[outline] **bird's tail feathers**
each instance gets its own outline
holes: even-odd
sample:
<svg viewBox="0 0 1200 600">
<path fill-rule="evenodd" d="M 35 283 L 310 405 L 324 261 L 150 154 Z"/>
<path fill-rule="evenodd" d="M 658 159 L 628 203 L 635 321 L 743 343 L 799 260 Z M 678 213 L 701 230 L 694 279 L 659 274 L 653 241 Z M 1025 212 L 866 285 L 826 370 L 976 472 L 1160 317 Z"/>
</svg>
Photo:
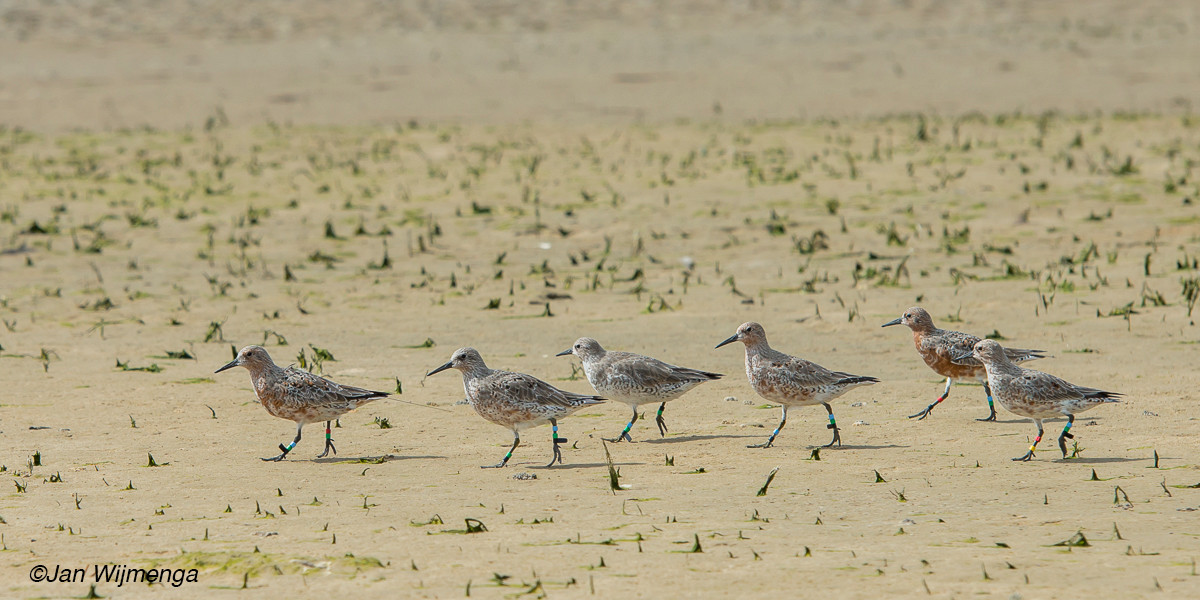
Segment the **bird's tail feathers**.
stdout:
<svg viewBox="0 0 1200 600">
<path fill-rule="evenodd" d="M 682 375 L 684 375 L 703 381 L 716 380 L 720 379 L 725 375 L 718 373 L 710 372 L 694 369 L 680 367 L 676 367 L 676 372 Z"/>
<path fill-rule="evenodd" d="M 1042 350 L 1028 349 L 1005 348 L 1005 354 L 1012 362 L 1017 363 L 1049 357 L 1046 351 Z"/>
<path fill-rule="evenodd" d="M 847 376 L 837 381 L 836 383 L 845 385 L 854 384 L 859 384 L 864 385 L 878 383 L 880 379 L 870 376 Z"/>
</svg>

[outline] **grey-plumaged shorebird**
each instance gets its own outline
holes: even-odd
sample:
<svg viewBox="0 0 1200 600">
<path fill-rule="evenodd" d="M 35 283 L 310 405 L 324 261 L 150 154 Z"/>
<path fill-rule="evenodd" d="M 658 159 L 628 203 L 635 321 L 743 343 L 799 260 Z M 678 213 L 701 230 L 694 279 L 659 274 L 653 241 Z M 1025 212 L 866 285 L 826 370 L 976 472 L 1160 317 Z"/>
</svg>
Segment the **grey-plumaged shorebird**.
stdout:
<svg viewBox="0 0 1200 600">
<path fill-rule="evenodd" d="M 297 425 L 296 437 L 289 445 L 280 444 L 281 454 L 271 458 L 263 458 L 264 461 L 280 461 L 301 441 L 301 431 L 305 424 L 326 421 L 326 435 L 325 450 L 316 458 L 323 458 L 331 451 L 336 454 L 330 427 L 332 421 L 357 408 L 389 394 L 335 383 L 319 376 L 293 367 L 279 368 L 273 361 L 265 349 L 259 346 L 245 346 L 234 360 L 218 369 L 215 373 L 239 366 L 245 367 L 249 372 L 258 399 L 270 415 L 294 421 Z"/>
<path fill-rule="evenodd" d="M 581 360 L 586 377 L 596 391 L 609 399 L 619 401 L 631 406 L 633 412 L 631 420 L 617 438 L 609 441 L 619 442 L 623 439 L 633 442 L 629 432 L 639 417 L 638 406 L 644 403 L 659 403 L 656 420 L 661 436 L 665 436 L 667 429 L 663 415 L 666 402 L 677 398 L 702 383 L 721 378 L 721 374 L 675 366 L 654 358 L 628 352 L 606 351 L 595 339 L 584 337 L 577 340 L 572 347 L 557 354 L 557 356 L 575 355 Z"/>
<path fill-rule="evenodd" d="M 770 447 L 785 424 L 788 406 L 806 406 L 820 404 L 828 410 L 829 427 L 834 433 L 833 439 L 826 447 L 841 443 L 839 429 L 829 402 L 854 388 L 879 382 L 877 378 L 831 371 L 815 363 L 774 350 L 769 345 L 763 328 L 759 323 L 748 322 L 741 325 L 735 334 L 718 344 L 716 349 L 739 340 L 744 344 L 747 378 L 757 393 L 764 398 L 782 404 L 782 419 L 765 444 L 749 446 L 765 448 Z"/>
<path fill-rule="evenodd" d="M 911 307 L 900 317 L 881 326 L 905 325 L 912 330 L 914 345 L 924 361 L 933 371 L 946 378 L 944 393 L 922 411 L 908 417 L 920 420 L 928 416 L 935 407 L 947 398 L 953 381 L 973 380 L 981 382 L 984 386 L 990 413 L 988 417 L 976 420 L 983 421 L 996 421 L 996 415 L 992 390 L 988 384 L 986 371 L 982 363 L 970 356 L 971 350 L 982 338 L 966 333 L 936 328 L 927 311 L 920 307 Z M 1005 348 L 1004 352 L 1010 361 L 1017 363 L 1045 357 L 1044 350 Z M 966 355 L 963 359 L 956 361 L 953 357 Z"/>
<path fill-rule="evenodd" d="M 1105 403 L 1120 402 L 1116 399 L 1123 394 L 1075 385 L 1043 372 L 1023 368 L 1015 364 L 1000 345 L 992 340 L 983 340 L 975 344 L 970 354 L 985 366 L 990 386 L 1002 406 L 1007 410 L 1017 415 L 1033 419 L 1038 427 L 1038 435 L 1027 453 L 1013 461 L 1028 461 L 1032 459 L 1037 445 L 1043 437 L 1043 419 L 1065 415 L 1069 420 L 1057 440 L 1064 459 L 1067 455 L 1066 439 L 1075 437 L 1070 433 L 1075 414 Z"/>
<path fill-rule="evenodd" d="M 558 437 L 557 419 L 565 417 L 586 406 L 598 404 L 604 401 L 603 397 L 576 394 L 559 389 L 530 375 L 489 369 L 476 349 L 467 347 L 456 350 L 448 362 L 429 372 L 430 376 L 448 369 L 457 369 L 462 373 L 467 400 L 480 416 L 493 423 L 509 428 L 514 434 L 514 443 L 501 462 L 495 465 L 486 465 L 482 468 L 499 468 L 505 466 L 520 442 L 519 431 L 549 422 L 552 426 L 553 456 L 547 467 L 563 462 L 559 445 L 569 440 Z"/>
</svg>

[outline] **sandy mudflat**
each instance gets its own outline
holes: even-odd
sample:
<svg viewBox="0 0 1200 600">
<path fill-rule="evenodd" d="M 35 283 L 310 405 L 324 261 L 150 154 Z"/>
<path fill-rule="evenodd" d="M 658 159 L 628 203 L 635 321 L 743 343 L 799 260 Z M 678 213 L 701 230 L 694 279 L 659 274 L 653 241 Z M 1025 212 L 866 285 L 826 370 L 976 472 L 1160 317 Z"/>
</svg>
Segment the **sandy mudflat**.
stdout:
<svg viewBox="0 0 1200 600">
<path fill-rule="evenodd" d="M 0 597 L 84 597 L 89 583 L 31 583 L 35 565 L 198 568 L 200 581 L 179 587 L 99 584 L 103 597 L 306 597 L 729 596 L 1005 598 L 1196 597 L 1200 536 L 1200 421 L 1195 417 L 1200 308 L 1189 315 L 1184 282 L 1200 277 L 1200 120 L 1188 114 L 1197 91 L 1196 9 L 1171 3 L 1085 5 L 892 3 L 696 9 L 684 17 L 651 5 L 615 3 L 568 10 L 553 4 L 373 8 L 355 3 L 328 15 L 309 3 L 253 3 L 247 7 L 95 3 L 75 12 L 52 5 L 0 9 L 0 73 L 0 382 L 0 464 L 10 486 L 0 503 Z M 457 372 L 423 377 L 460 346 L 475 346 L 492 367 L 528 372 L 574 392 L 590 392 L 575 359 L 552 356 L 585 334 L 606 345 L 728 375 L 667 406 L 668 437 L 660 439 L 650 418 L 634 427 L 635 443 L 608 444 L 626 490 L 611 490 L 602 442 L 626 423 L 625 405 L 602 405 L 560 422 L 566 464 L 548 470 L 550 429 L 529 430 L 506 470 L 479 470 L 502 457 L 512 438 L 465 406 Z M 988 424 L 982 387 L 963 384 L 924 422 L 907 419 L 939 395 L 942 381 L 922 364 L 905 329 L 878 327 L 918 303 L 940 324 L 1053 354 L 1029 366 L 1128 396 L 1077 417 L 1072 459 L 1062 460 L 1054 442 L 1063 422 L 1052 421 L 1034 462 L 1014 463 L 1036 434 L 1033 424 L 1005 412 Z M 257 405 L 244 370 L 211 374 L 245 344 L 263 344 L 282 365 L 328 350 L 322 373 L 344 383 L 403 393 L 342 418 L 336 458 L 320 459 L 321 431 L 313 426 L 286 462 L 263 463 L 295 430 Z M 712 349 L 748 319 L 763 323 L 775 348 L 882 381 L 835 402 L 844 447 L 811 452 L 830 437 L 821 408 L 794 409 L 773 449 L 756 449 L 780 416 L 745 383 L 741 345 Z M 755 495 L 773 467 L 780 468 L 765 497 Z M 467 518 L 483 522 L 487 531 L 465 533 Z M 1088 546 L 1058 546 L 1081 532 Z"/>
<path fill-rule="evenodd" d="M 1004 1 L 1000 2 L 694 2 L 661 4 L 615 0 L 594 2 L 527 1 L 508 6 L 486 0 L 428 3 L 284 1 L 214 2 L 93 0 L 85 10 L 67 2 L 0 6 L 0 120 L 36 129 L 108 129 L 146 125 L 170 128 L 201 124 L 219 108 L 238 126 L 270 120 L 306 124 L 390 124 L 413 119 L 501 124 L 518 122 L 609 123 L 714 117 L 730 121 L 882 115 L 920 111 L 937 113 L 1148 110 L 1177 112 L 1194 109 L 1200 87 L 1200 4 L 1168 0 L 1075 2 Z"/>
</svg>

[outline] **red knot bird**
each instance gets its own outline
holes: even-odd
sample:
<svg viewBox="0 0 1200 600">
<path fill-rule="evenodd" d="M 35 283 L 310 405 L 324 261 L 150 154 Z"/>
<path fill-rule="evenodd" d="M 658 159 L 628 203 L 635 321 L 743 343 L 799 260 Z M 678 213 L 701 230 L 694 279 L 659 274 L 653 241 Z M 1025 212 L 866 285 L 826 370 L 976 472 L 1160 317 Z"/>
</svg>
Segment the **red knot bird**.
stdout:
<svg viewBox="0 0 1200 600">
<path fill-rule="evenodd" d="M 1033 419 L 1038 427 L 1038 435 L 1026 455 L 1011 459 L 1017 461 L 1028 461 L 1032 459 L 1036 448 L 1043 436 L 1043 419 L 1066 415 L 1068 421 L 1057 441 L 1064 458 L 1067 458 L 1066 439 L 1074 437 L 1070 432 L 1076 414 L 1105 403 L 1120 402 L 1116 399 L 1123 394 L 1075 385 L 1047 373 L 1023 368 L 1013 362 L 1004 348 L 992 340 L 983 340 L 975 344 L 969 355 L 980 361 L 986 368 L 988 382 L 1003 407 L 1014 414 Z M 966 358 L 966 354 L 955 358 Z"/>
<path fill-rule="evenodd" d="M 721 374 L 675 366 L 651 357 L 627 352 L 607 352 L 595 339 L 584 337 L 577 340 L 572 347 L 557 354 L 557 356 L 575 355 L 582 361 L 584 372 L 596 392 L 610 399 L 622 402 L 631 406 L 633 413 L 630 421 L 616 438 L 608 441 L 619 442 L 624 439 L 633 442 L 629 431 L 639 418 L 638 407 L 644 403 L 660 403 L 656 418 L 661 437 L 665 437 L 667 430 L 663 414 L 666 402 L 677 398 L 702 383 L 722 378 Z"/>
<path fill-rule="evenodd" d="M 553 455 L 548 467 L 563 463 L 559 445 L 569 440 L 558 437 L 557 419 L 565 417 L 586 406 L 598 404 L 604 401 L 603 397 L 576 394 L 559 389 L 530 375 L 489 369 L 476 349 L 467 347 L 456 350 L 448 362 L 429 372 L 429 376 L 451 368 L 462 372 L 467 400 L 480 416 L 491 422 L 511 429 L 514 436 L 514 443 L 501 462 L 494 465 L 486 465 L 482 468 L 500 468 L 505 466 L 520 442 L 519 431 L 549 422 L 552 427 Z"/>
<path fill-rule="evenodd" d="M 332 439 L 330 426 L 333 420 L 379 398 L 386 397 L 388 393 L 338 384 L 316 375 L 290 366 L 281 369 L 274 363 L 266 350 L 259 346 L 247 346 L 240 351 L 235 359 L 214 372 L 218 373 L 239 366 L 245 367 L 249 372 L 258 399 L 271 415 L 296 422 L 297 428 L 295 439 L 288 445 L 279 444 L 282 454 L 271 458 L 263 458 L 264 461 L 280 461 L 301 441 L 301 431 L 305 424 L 326 421 L 326 433 L 325 450 L 316 458 L 324 458 L 331 451 L 336 454 Z"/>
<path fill-rule="evenodd" d="M 920 307 L 911 307 L 902 316 L 881 326 L 905 325 L 911 329 L 915 347 L 927 365 L 936 373 L 947 378 L 944 393 L 925 409 L 908 417 L 920 420 L 928 416 L 935 407 L 947 398 L 953 381 L 976 380 L 983 384 L 989 406 L 990 415 L 977 421 L 996 421 L 996 415 L 992 390 L 989 385 L 986 372 L 982 364 L 970 356 L 971 350 L 981 338 L 967 333 L 936 328 L 927 311 Z M 1007 358 L 1015 363 L 1046 357 L 1044 351 L 1039 350 L 1004 348 Z M 957 362 L 953 357 L 963 355 L 967 357 Z"/>
<path fill-rule="evenodd" d="M 746 372 L 749 381 L 759 395 L 768 400 L 782 404 L 782 419 L 765 444 L 748 446 L 754 448 L 769 448 L 785 424 L 788 406 L 806 406 L 820 404 L 827 408 L 829 421 L 828 428 L 833 430 L 833 440 L 825 446 L 841 445 L 839 430 L 829 401 L 856 387 L 873 384 L 880 381 L 874 377 L 831 371 L 815 363 L 774 350 L 768 344 L 764 328 L 756 322 L 748 322 L 741 325 L 735 334 L 718 344 L 716 349 L 739 340 L 745 345 Z"/>
</svg>

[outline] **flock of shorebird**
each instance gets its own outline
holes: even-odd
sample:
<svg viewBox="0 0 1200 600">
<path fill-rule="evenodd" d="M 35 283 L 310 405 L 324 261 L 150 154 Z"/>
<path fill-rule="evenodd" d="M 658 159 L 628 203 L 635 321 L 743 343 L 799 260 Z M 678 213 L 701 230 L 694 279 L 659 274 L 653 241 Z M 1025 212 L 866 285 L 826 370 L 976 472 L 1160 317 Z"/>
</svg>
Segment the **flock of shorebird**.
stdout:
<svg viewBox="0 0 1200 600">
<path fill-rule="evenodd" d="M 594 338 L 581 338 L 557 356 L 573 355 L 581 360 L 587 379 L 599 395 L 585 395 L 564 391 L 530 375 L 490 369 L 475 348 L 456 349 L 448 362 L 427 373 L 431 375 L 453 368 L 462 373 L 467 400 L 480 416 L 513 432 L 513 445 L 499 463 L 484 468 L 504 467 L 519 444 L 521 430 L 548 423 L 552 426 L 553 455 L 548 467 L 562 460 L 557 421 L 582 408 L 612 399 L 629 405 L 633 411 L 629 422 L 612 442 L 633 441 L 630 432 L 639 417 L 639 405 L 659 403 L 656 420 L 661 437 L 668 433 L 663 414 L 664 406 L 702 383 L 722 378 L 721 374 L 676 366 L 645 355 L 605 350 Z M 905 325 L 912 331 L 915 347 L 929 367 L 947 380 L 944 392 L 935 402 L 910 418 L 923 419 L 948 396 L 953 381 L 972 380 L 983 382 L 991 414 L 980 421 L 995 421 L 994 396 L 1007 411 L 1034 420 L 1039 432 L 1028 452 L 1014 461 L 1030 461 L 1043 435 L 1043 419 L 1066 416 L 1068 421 L 1057 441 L 1065 459 L 1074 415 L 1103 403 L 1115 402 L 1121 394 L 1074 385 L 1052 375 L 1020 367 L 1017 363 L 1046 356 L 1043 351 L 1002 347 L 995 341 L 960 332 L 938 329 L 925 309 L 914 307 L 882 326 Z M 261 346 L 247 346 L 216 373 L 238 366 L 248 368 L 257 397 L 271 415 L 296 422 L 296 436 L 289 445 L 280 444 L 281 455 L 262 460 L 281 461 L 300 441 L 304 425 L 325 421 L 325 447 L 319 459 L 335 451 L 330 426 L 335 419 L 388 393 L 338 384 L 296 367 L 279 368 Z M 877 378 L 835 371 L 769 347 L 763 325 L 748 321 L 716 348 L 738 341 L 744 343 L 747 379 L 758 394 L 768 401 L 782 405 L 782 418 L 766 442 L 749 447 L 770 448 L 785 424 L 790 406 L 824 405 L 834 438 L 825 448 L 842 442 L 830 402 L 852 389 L 879 382 Z"/>
</svg>

